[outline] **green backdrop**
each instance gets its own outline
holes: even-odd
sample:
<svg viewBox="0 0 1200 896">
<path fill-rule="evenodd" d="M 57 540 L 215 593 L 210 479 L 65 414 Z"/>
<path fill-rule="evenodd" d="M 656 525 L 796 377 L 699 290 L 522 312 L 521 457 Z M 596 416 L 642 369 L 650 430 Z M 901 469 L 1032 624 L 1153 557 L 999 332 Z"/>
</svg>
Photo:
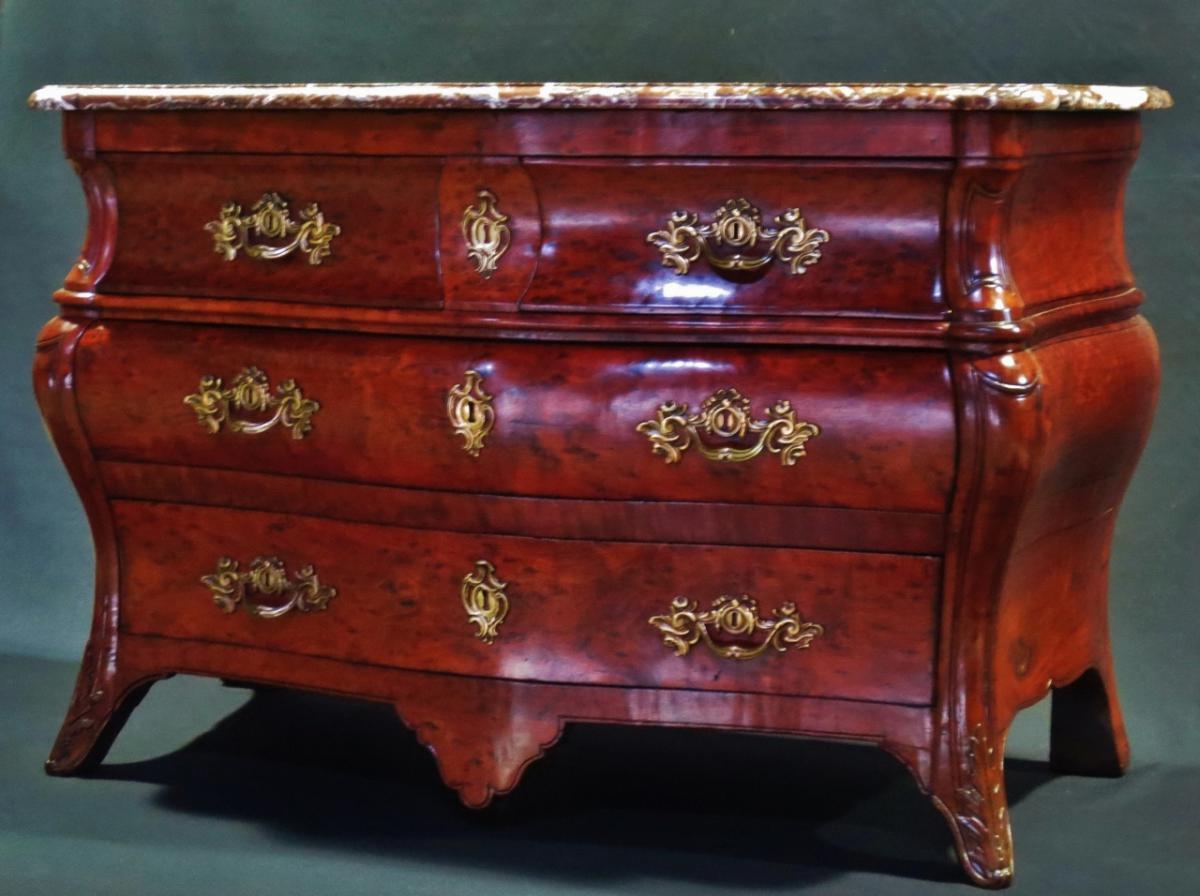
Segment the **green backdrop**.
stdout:
<svg viewBox="0 0 1200 896">
<path fill-rule="evenodd" d="M 1164 381 L 1155 430 L 1120 517 L 1112 565 L 1112 627 L 1118 672 L 1137 768 L 1187 769 L 1200 750 L 1199 600 L 1200 477 L 1195 472 L 1198 444 L 1200 232 L 1195 211 L 1200 205 L 1200 66 L 1200 6 L 1190 0 L 973 2 L 966 0 L 675 2 L 379 2 L 372 0 L 309 2 L 0 0 L 0 299 L 5 314 L 0 346 L 0 654 L 50 661 L 10 659 L 23 683 L 15 701 L 38 692 L 37 725 L 65 709 L 70 668 L 85 641 L 91 597 L 92 551 L 81 508 L 41 428 L 28 381 L 34 336 L 54 310 L 49 297 L 70 265 L 86 225 L 81 191 L 60 152 L 58 116 L 26 109 L 26 94 L 45 83 L 481 80 L 932 80 L 1154 83 L 1174 91 L 1176 109 L 1145 115 L 1143 154 L 1128 186 L 1127 228 L 1130 259 L 1148 299 L 1145 311 L 1161 340 Z M 1008 755 L 1045 756 L 1045 707 L 1017 723 Z M 1187 792 L 1178 809 L 1193 826 L 1200 788 L 1192 765 Z M 41 669 L 62 685 L 34 689 L 27 679 Z M 1017 824 L 1018 856 L 1030 849 Z M 11 774 L 36 775 L 33 766 Z"/>
</svg>

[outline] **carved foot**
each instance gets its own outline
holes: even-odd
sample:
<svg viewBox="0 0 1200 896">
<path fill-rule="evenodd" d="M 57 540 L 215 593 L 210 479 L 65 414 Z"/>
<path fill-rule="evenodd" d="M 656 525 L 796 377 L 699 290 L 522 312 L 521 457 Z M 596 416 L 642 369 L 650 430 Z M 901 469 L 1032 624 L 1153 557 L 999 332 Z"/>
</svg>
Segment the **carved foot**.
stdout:
<svg viewBox="0 0 1200 896">
<path fill-rule="evenodd" d="M 1054 690 L 1052 696 L 1050 749 L 1051 768 L 1060 773 L 1093 776 L 1120 776 L 1129 764 L 1129 748 L 1121 711 L 1111 676 L 1093 667 L 1069 685 Z"/>
<path fill-rule="evenodd" d="M 133 711 L 155 681 L 170 676 L 166 674 L 130 676 L 121 675 L 95 656 L 90 644 L 85 653 L 70 707 L 45 765 L 46 772 L 53 775 L 67 775 L 85 772 L 102 762 L 116 737 Z"/>
<path fill-rule="evenodd" d="M 397 712 L 418 738 L 434 755 L 444 782 L 458 793 L 460 800 L 470 808 L 484 808 L 497 795 L 511 791 L 528 765 L 541 756 L 561 736 L 563 724 L 557 714 L 540 704 L 536 690 L 520 684 L 500 681 L 475 681 L 449 679 L 397 703 Z"/>
<path fill-rule="evenodd" d="M 994 738 L 978 725 L 959 749 L 952 769 L 942 776 L 942 782 L 933 793 L 934 801 L 950 823 L 959 860 L 973 884 L 988 888 L 1002 888 L 1011 884 L 1013 873 L 1012 840 L 1003 775 L 1003 737 Z"/>
</svg>

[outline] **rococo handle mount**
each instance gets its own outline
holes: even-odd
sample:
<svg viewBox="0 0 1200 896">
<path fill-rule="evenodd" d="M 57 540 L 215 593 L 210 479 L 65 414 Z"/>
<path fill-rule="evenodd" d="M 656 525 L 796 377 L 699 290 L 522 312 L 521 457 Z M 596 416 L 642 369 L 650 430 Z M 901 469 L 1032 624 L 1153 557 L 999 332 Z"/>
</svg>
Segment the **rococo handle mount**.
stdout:
<svg viewBox="0 0 1200 896">
<path fill-rule="evenodd" d="M 225 613 L 232 614 L 240 605 L 252 616 L 267 619 L 275 619 L 294 611 L 307 612 L 326 609 L 329 603 L 337 594 L 337 589 L 320 584 L 313 566 L 309 565 L 299 569 L 294 579 L 289 576 L 282 561 L 275 557 L 256 557 L 246 570 L 241 570 L 236 560 L 225 557 L 218 560 L 216 572 L 202 577 L 201 581 L 210 589 L 215 604 Z M 284 603 L 266 603 L 250 601 L 250 593 L 271 597 L 286 595 L 287 599 Z"/>
<path fill-rule="evenodd" d="M 218 218 L 205 224 L 205 229 L 213 235 L 214 250 L 222 255 L 226 261 L 233 261 L 240 250 L 252 258 L 267 260 L 282 259 L 295 252 L 304 253 L 310 265 L 318 266 L 331 255 L 331 241 L 342 232 L 340 226 L 327 222 L 316 201 L 307 205 L 301 211 L 299 221 L 291 219 L 287 202 L 278 194 L 271 192 L 263 195 L 252 207 L 248 214 L 243 215 L 241 206 L 235 202 L 228 202 L 222 207 Z M 288 240 L 281 244 L 257 243 L 255 239 Z"/>
<path fill-rule="evenodd" d="M 788 602 L 780 606 L 777 618 L 761 618 L 756 601 L 748 595 L 734 596 L 727 595 L 718 598 L 708 611 L 699 611 L 696 601 L 681 596 L 673 599 L 669 614 L 652 616 L 648 622 L 662 634 L 663 643 L 681 657 L 688 654 L 691 647 L 701 642 L 717 657 L 738 660 L 754 659 L 772 649 L 782 653 L 793 647 L 801 651 L 811 646 L 812 640 L 825 632 L 823 626 L 802 620 L 794 603 Z M 738 638 L 757 637 L 761 639 L 758 644 L 750 646 L 736 643 L 721 643 L 712 636 L 714 631 L 721 635 Z"/>
<path fill-rule="evenodd" d="M 257 367 L 248 367 L 241 371 L 229 387 L 224 386 L 222 378 L 211 375 L 201 377 L 198 392 L 187 395 L 182 401 L 195 412 L 198 421 L 210 433 L 216 435 L 226 423 L 233 432 L 254 435 L 266 432 L 278 425 L 290 431 L 294 439 L 303 439 L 312 431 L 312 416 L 320 410 L 320 403 L 305 397 L 293 379 L 284 380 L 272 392 L 266 373 Z M 257 413 L 272 412 L 266 419 L 234 419 L 233 411 Z"/>
<path fill-rule="evenodd" d="M 684 452 L 694 445 L 699 453 L 711 460 L 727 462 L 743 462 L 755 458 L 764 451 L 778 456 L 782 466 L 793 466 L 806 453 L 805 444 L 822 431 L 817 425 L 797 420 L 789 400 L 778 400 L 768 410 L 766 419 L 753 420 L 750 401 L 735 388 L 724 388 L 716 391 L 702 402 L 696 413 L 690 413 L 689 404 L 666 401 L 659 406 L 654 418 L 638 423 L 636 429 L 649 439 L 654 454 L 661 455 L 667 464 L 678 463 Z M 709 445 L 705 436 L 726 440 L 731 444 Z"/>
<path fill-rule="evenodd" d="M 715 212 L 712 222 L 701 224 L 697 213 L 676 210 L 670 217 L 664 229 L 650 232 L 645 239 L 656 246 L 662 255 L 662 264 L 681 276 L 689 272 L 691 264 L 703 256 L 715 270 L 730 273 L 755 271 L 775 260 L 785 264 L 792 275 L 803 274 L 821 259 L 821 246 L 830 240 L 829 232 L 819 228 L 808 228 L 799 208 L 789 208 L 775 218 L 778 228 L 764 225 L 761 211 L 745 198 L 729 199 Z"/>
</svg>

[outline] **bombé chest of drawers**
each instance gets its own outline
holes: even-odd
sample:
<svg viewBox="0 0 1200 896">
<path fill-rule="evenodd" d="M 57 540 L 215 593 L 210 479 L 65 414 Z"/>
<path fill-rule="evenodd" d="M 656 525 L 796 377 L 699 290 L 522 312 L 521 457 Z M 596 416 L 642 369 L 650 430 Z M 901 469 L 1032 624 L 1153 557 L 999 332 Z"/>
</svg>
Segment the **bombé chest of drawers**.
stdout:
<svg viewBox="0 0 1200 896">
<path fill-rule="evenodd" d="M 709 727 L 873 742 L 897 756 L 948 819 L 964 869 L 981 886 L 1007 884 L 1013 861 L 1003 779 L 1004 735 L 1015 712 L 1053 692 L 1051 761 L 1063 772 L 1118 774 L 1128 761 L 1106 630 L 1106 569 L 1115 513 L 1149 429 L 1157 387 L 1157 353 L 1123 249 L 1121 193 L 1139 143 L 1138 111 L 1170 105 L 1162 90 L 1058 85 L 422 85 L 43 88 L 32 103 L 64 112 L 66 153 L 83 182 L 89 216 L 86 241 L 38 341 L 34 384 L 45 422 L 89 515 L 98 558 L 94 621 L 74 696 L 47 769 L 65 775 L 95 764 L 151 682 L 181 672 L 386 700 L 435 754 L 444 780 L 472 807 L 507 791 L 571 721 Z"/>
</svg>

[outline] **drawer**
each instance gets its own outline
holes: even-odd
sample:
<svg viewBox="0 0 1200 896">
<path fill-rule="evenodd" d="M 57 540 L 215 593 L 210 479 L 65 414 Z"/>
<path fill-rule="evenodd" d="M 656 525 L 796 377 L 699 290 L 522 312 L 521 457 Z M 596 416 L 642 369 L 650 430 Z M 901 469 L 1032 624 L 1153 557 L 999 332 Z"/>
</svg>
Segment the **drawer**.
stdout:
<svg viewBox="0 0 1200 896">
<path fill-rule="evenodd" d="M 687 345 L 613 347 L 556 343 L 482 342 L 118 322 L 92 326 L 76 351 L 78 405 L 89 437 L 100 460 L 165 463 L 466 492 L 558 497 L 791 504 L 942 513 L 946 509 L 955 451 L 952 395 L 944 355 L 930 352 L 698 347 Z"/>
<path fill-rule="evenodd" d="M 834 161 L 747 162 L 716 159 L 696 162 L 607 160 L 527 163 L 542 210 L 542 250 L 535 276 L 521 307 L 551 310 L 602 310 L 798 314 L 849 313 L 935 317 L 943 313 L 939 276 L 942 263 L 941 222 L 949 178 L 949 167 L 939 163 L 860 164 Z M 780 221 L 792 210 L 799 217 Z"/>
<path fill-rule="evenodd" d="M 106 156 L 118 197 L 118 226 L 115 255 L 102 287 L 107 292 L 120 293 L 264 298 L 300 302 L 327 302 L 414 308 L 440 307 L 441 293 L 436 258 L 437 161 L 419 159 L 294 156 L 149 155 L 125 154 Z M 314 203 L 321 217 L 305 216 L 309 205 Z M 257 205 L 271 193 L 287 207 L 272 199 Z"/>
<path fill-rule="evenodd" d="M 212 296 L 421 309 L 447 307 L 563 311 L 688 312 L 941 317 L 942 216 L 950 168 L 936 162 L 863 163 L 845 160 L 546 160 L 321 156 L 117 153 L 104 156 L 118 196 L 115 254 L 101 287 L 109 293 Z"/>
<path fill-rule="evenodd" d="M 932 557 L 755 548 L 590 542 L 441 533 L 266 513 L 118 500 L 114 506 L 120 553 L 123 630 L 129 633 L 218 642 L 381 665 L 520 680 L 800 694 L 925 705 L 930 699 L 940 561 Z"/>
</svg>

